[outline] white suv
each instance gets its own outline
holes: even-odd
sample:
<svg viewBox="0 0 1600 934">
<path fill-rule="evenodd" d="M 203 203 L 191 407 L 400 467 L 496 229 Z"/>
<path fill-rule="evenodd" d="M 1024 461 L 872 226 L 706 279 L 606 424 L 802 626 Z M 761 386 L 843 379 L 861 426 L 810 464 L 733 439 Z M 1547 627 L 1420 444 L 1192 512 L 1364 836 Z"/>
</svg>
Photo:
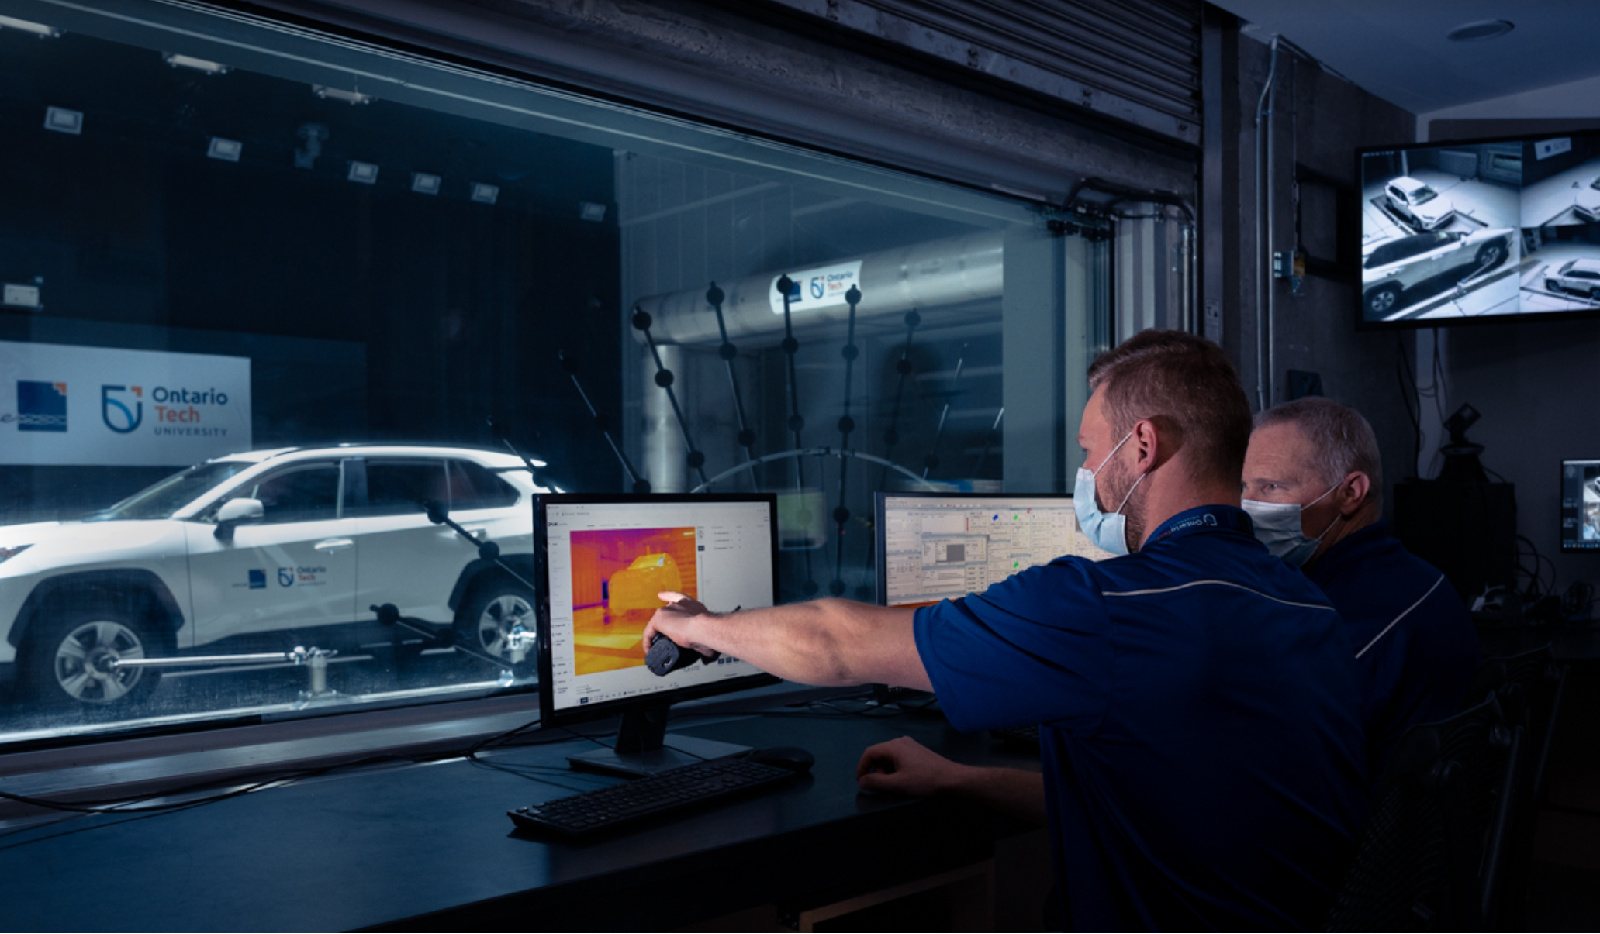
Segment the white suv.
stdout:
<svg viewBox="0 0 1600 934">
<path fill-rule="evenodd" d="M 1548 291 L 1569 293 L 1581 296 L 1594 301 L 1600 301 L 1600 260 L 1589 258 L 1577 258 L 1569 261 L 1555 270 L 1547 273 L 1545 283 Z"/>
<path fill-rule="evenodd" d="M 337 649 L 400 641 L 404 635 L 379 625 L 369 606 L 394 603 L 402 616 L 443 624 L 440 631 L 480 652 L 505 656 L 507 636 L 519 623 L 532 632 L 534 595 L 516 576 L 533 581 L 531 495 L 542 492 L 518 457 L 480 450 L 410 445 L 351 445 L 252 452 L 218 458 L 180 472 L 85 520 L 0 527 L 0 677 L 18 680 L 25 695 L 46 702 L 98 705 L 130 702 L 147 696 L 158 680 L 157 669 L 111 666 L 112 659 L 287 650 L 297 646 Z M 479 555 L 479 549 L 425 514 L 424 502 L 436 502 L 480 541 L 493 541 L 514 573 Z"/>
</svg>

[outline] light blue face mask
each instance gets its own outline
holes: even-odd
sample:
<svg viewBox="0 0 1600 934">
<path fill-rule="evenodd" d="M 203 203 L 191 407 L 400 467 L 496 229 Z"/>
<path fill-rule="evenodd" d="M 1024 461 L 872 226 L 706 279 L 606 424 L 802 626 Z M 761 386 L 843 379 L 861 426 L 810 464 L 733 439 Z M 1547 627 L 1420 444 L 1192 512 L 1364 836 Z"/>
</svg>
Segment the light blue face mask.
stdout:
<svg viewBox="0 0 1600 934">
<path fill-rule="evenodd" d="M 1081 466 L 1077 471 L 1074 495 L 1074 508 L 1082 531 L 1098 548 L 1116 555 L 1125 555 L 1129 553 L 1126 530 L 1126 518 L 1121 511 L 1131 497 L 1133 491 L 1148 474 L 1140 475 L 1113 513 L 1107 514 L 1099 508 L 1096 498 L 1096 476 L 1133 434 L 1131 430 L 1093 472 Z"/>
<path fill-rule="evenodd" d="M 1294 503 L 1282 504 L 1245 499 L 1240 504 L 1251 519 L 1255 537 L 1265 545 L 1271 554 L 1299 567 L 1303 567 L 1315 553 L 1322 541 L 1343 515 L 1338 515 L 1317 538 L 1309 538 L 1303 534 L 1301 521 L 1303 506 Z M 1311 506 L 1330 495 L 1341 484 L 1336 484 L 1323 494 L 1304 506 Z"/>
</svg>

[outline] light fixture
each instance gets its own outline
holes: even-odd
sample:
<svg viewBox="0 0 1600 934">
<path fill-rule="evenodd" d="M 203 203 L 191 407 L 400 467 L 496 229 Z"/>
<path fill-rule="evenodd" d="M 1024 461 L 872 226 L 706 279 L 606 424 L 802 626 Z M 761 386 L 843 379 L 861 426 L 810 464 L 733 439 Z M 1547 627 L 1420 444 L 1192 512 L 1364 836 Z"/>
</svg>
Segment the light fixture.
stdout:
<svg viewBox="0 0 1600 934">
<path fill-rule="evenodd" d="M 229 66 L 207 60 L 175 53 L 165 53 L 163 57 L 169 66 L 189 68 L 208 74 L 224 74 L 231 70 Z"/>
<path fill-rule="evenodd" d="M 413 171 L 411 191 L 431 195 L 437 195 L 441 188 L 442 178 L 437 175 Z"/>
<path fill-rule="evenodd" d="M 6 16 L 0 16 L 0 29 L 12 29 L 27 32 L 41 38 L 55 38 L 61 36 L 61 31 L 53 27 L 38 23 Z"/>
<path fill-rule="evenodd" d="M 585 221 L 596 222 L 603 222 L 608 208 L 605 204 L 580 201 L 580 218 Z"/>
<path fill-rule="evenodd" d="M 347 179 L 352 182 L 367 184 L 375 184 L 378 176 L 379 165 L 354 160 L 350 160 Z"/>
<path fill-rule="evenodd" d="M 80 111 L 52 106 L 48 106 L 44 127 L 49 130 L 76 135 L 81 134 L 84 114 Z"/>
<path fill-rule="evenodd" d="M 494 205 L 497 201 L 499 190 L 498 186 L 482 183 L 473 183 L 471 195 L 471 201 Z"/>
<path fill-rule="evenodd" d="M 207 154 L 210 158 L 233 162 L 239 161 L 242 151 L 242 142 L 218 137 L 211 137 L 209 143 Z"/>
<path fill-rule="evenodd" d="M 1463 42 L 1481 41 L 1505 35 L 1515 28 L 1513 23 L 1507 20 L 1499 19 L 1470 22 L 1454 28 L 1446 34 L 1446 38 L 1452 41 Z"/>
<path fill-rule="evenodd" d="M 312 85 L 314 92 L 319 98 L 338 100 L 354 105 L 363 105 L 371 103 L 375 98 L 355 90 L 347 91 L 322 85 Z"/>
</svg>

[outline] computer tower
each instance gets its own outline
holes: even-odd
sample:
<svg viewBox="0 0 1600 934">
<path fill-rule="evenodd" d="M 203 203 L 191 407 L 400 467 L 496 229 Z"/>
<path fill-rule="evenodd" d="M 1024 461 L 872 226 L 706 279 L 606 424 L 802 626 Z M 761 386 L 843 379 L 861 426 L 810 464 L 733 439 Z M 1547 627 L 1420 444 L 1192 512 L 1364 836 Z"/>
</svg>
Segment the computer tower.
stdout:
<svg viewBox="0 0 1600 934">
<path fill-rule="evenodd" d="M 1514 583 L 1516 518 L 1513 483 L 1465 483 L 1411 478 L 1395 484 L 1394 535 L 1411 551 L 1443 572 L 1465 602 L 1492 586 L 1510 586 Z"/>
</svg>

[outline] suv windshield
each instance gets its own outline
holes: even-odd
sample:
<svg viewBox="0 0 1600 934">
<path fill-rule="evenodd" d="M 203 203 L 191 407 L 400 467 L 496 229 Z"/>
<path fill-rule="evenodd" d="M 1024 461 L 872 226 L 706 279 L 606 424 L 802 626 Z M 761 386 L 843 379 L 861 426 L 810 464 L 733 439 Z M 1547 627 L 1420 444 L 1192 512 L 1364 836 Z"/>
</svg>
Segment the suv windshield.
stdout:
<svg viewBox="0 0 1600 934">
<path fill-rule="evenodd" d="M 178 510 L 229 478 L 253 466 L 253 461 L 217 461 L 201 464 L 169 477 L 108 508 L 83 517 L 85 521 L 134 520 L 168 519 Z"/>
<path fill-rule="evenodd" d="M 1424 186 L 1413 191 L 1410 195 L 1411 202 L 1418 205 L 1427 203 L 1438 196 L 1431 188 Z"/>
</svg>

